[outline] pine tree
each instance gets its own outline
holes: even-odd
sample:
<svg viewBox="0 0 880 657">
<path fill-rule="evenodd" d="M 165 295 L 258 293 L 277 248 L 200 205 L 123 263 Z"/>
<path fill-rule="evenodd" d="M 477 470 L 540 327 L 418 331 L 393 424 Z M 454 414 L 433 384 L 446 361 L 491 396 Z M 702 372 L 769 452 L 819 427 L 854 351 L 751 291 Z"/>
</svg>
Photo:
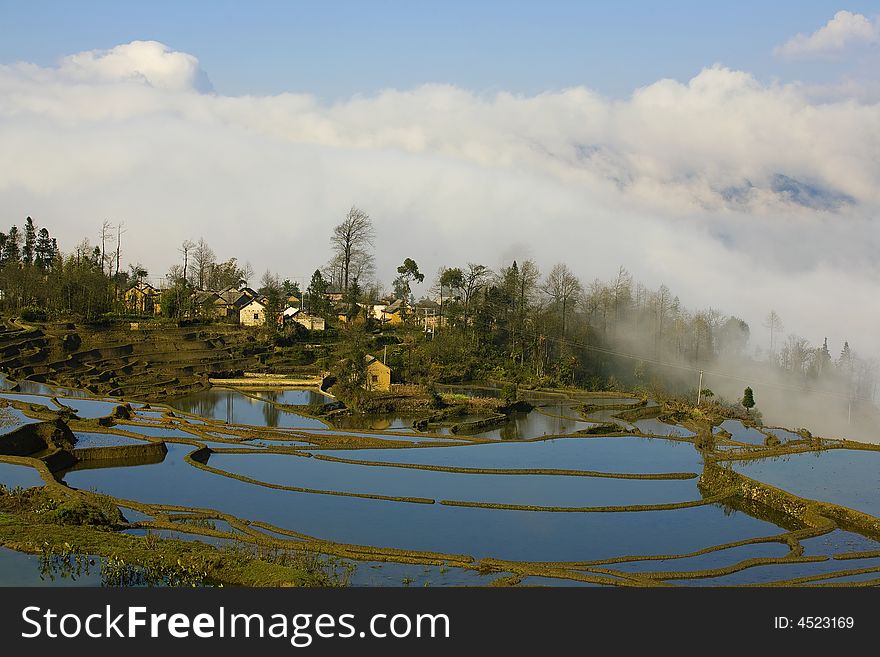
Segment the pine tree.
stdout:
<svg viewBox="0 0 880 657">
<path fill-rule="evenodd" d="M 27 265 L 30 265 L 34 263 L 35 256 L 36 236 L 36 230 L 32 219 L 29 215 L 26 219 L 25 227 L 24 244 L 22 255 L 22 262 Z"/>
<path fill-rule="evenodd" d="M 9 231 L 4 242 L 2 258 L 5 263 L 17 263 L 21 261 L 20 244 L 21 238 L 19 230 L 16 226 L 12 226 Z"/>
<path fill-rule="evenodd" d="M 838 365 L 843 368 L 848 368 L 852 366 L 853 359 L 851 350 L 847 340 L 845 341 L 840 356 L 838 360 Z"/>
<path fill-rule="evenodd" d="M 34 257 L 34 264 L 44 271 L 52 268 L 53 253 L 52 244 L 52 240 L 49 236 L 49 231 L 44 228 L 40 228 L 40 232 L 37 235 L 37 242 Z"/>
<path fill-rule="evenodd" d="M 755 407 L 755 402 L 753 392 L 750 387 L 745 387 L 744 394 L 741 402 L 744 408 L 749 412 L 751 408 Z"/>
<path fill-rule="evenodd" d="M 326 294 L 328 288 L 328 284 L 321 274 L 320 270 L 315 270 L 307 289 L 309 301 L 309 312 L 319 315 L 323 315 L 328 309 Z"/>
</svg>

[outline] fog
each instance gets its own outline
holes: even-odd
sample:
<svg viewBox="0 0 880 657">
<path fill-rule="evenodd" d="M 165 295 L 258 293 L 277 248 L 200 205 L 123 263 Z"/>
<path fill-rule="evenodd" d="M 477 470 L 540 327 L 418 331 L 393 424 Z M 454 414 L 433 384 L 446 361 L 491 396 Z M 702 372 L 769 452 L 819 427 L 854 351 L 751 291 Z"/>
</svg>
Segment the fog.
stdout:
<svg viewBox="0 0 880 657">
<path fill-rule="evenodd" d="M 880 106 L 843 86 L 817 94 L 800 84 L 762 84 L 749 73 L 709 63 L 689 80 L 659 80 L 618 101 L 583 87 L 553 90 L 531 97 L 499 91 L 483 95 L 447 85 L 429 84 L 326 104 L 302 89 L 270 96 L 228 96 L 213 88 L 195 53 L 181 53 L 155 42 L 137 41 L 105 51 L 74 53 L 49 68 L 21 62 L 0 66 L 0 204 L 8 226 L 29 216 L 51 229 L 65 251 L 87 236 L 94 242 L 105 219 L 126 224 L 122 261 L 144 263 L 156 284 L 177 260 L 181 241 L 204 237 L 221 259 L 231 257 L 303 282 L 330 257 L 329 233 L 353 203 L 371 213 L 376 227 L 377 276 L 388 287 L 402 258 L 413 257 L 426 272 L 471 261 L 498 267 L 511 255 L 526 252 L 540 263 L 565 262 L 585 282 L 625 266 L 651 289 L 665 283 L 692 309 L 715 307 L 744 319 L 751 327 L 755 350 L 761 323 L 771 308 L 785 318 L 786 330 L 805 336 L 815 347 L 827 336 L 837 351 L 846 339 L 865 357 L 880 353 L 880 268 L 877 214 L 880 195 Z M 786 396 L 796 417 L 823 422 L 822 405 Z M 767 418 L 776 392 L 752 385 Z M 741 378 L 758 378 L 749 360 Z M 709 381 L 727 396 L 727 383 Z"/>
</svg>

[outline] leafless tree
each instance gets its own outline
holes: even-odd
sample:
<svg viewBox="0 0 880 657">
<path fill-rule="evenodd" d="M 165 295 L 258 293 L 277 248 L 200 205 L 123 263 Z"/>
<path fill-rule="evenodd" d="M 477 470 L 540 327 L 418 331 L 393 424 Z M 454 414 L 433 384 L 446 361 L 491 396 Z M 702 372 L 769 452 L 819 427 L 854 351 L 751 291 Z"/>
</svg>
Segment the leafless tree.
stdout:
<svg viewBox="0 0 880 657">
<path fill-rule="evenodd" d="M 101 272 L 104 273 L 105 265 L 107 262 L 106 243 L 111 235 L 111 223 L 108 219 L 102 222 L 101 235 Z"/>
<path fill-rule="evenodd" d="M 183 256 L 183 264 L 182 277 L 184 280 L 188 280 L 188 267 L 190 254 L 196 244 L 190 240 L 184 240 L 180 247 L 179 251 Z"/>
<path fill-rule="evenodd" d="M 560 263 L 555 266 L 548 275 L 541 289 L 547 296 L 561 310 L 561 336 L 565 338 L 567 313 L 571 309 L 582 294 L 583 289 L 579 280 L 569 269 L 565 264 Z"/>
<path fill-rule="evenodd" d="M 371 266 L 373 259 L 370 249 L 373 245 L 374 235 L 374 230 L 370 216 L 365 212 L 352 205 L 344 220 L 334 228 L 331 237 L 331 242 L 334 252 L 334 262 L 339 268 L 341 281 L 344 290 L 348 290 L 350 280 L 357 277 L 356 268 L 363 272 Z"/>
<path fill-rule="evenodd" d="M 119 290 L 118 291 L 119 283 L 120 259 L 121 257 L 121 240 L 122 236 L 126 231 L 124 228 L 124 222 L 119 222 L 116 227 L 116 234 L 117 244 L 115 254 L 114 292 L 114 298 L 118 298 Z"/>
<path fill-rule="evenodd" d="M 211 268 L 216 262 L 216 257 L 214 252 L 202 237 L 192 249 L 192 258 L 195 269 L 197 288 L 201 290 L 205 289 Z"/>
<path fill-rule="evenodd" d="M 783 323 L 780 317 L 775 310 L 771 310 L 763 325 L 770 330 L 770 349 L 771 359 L 775 354 L 775 336 L 783 327 Z"/>
</svg>

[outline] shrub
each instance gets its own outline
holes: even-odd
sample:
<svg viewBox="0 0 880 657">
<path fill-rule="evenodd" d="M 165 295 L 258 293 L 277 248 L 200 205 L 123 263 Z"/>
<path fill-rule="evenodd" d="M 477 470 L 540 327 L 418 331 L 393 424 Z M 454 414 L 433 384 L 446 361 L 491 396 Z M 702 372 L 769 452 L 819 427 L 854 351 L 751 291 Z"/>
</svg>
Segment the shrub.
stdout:
<svg viewBox="0 0 880 657">
<path fill-rule="evenodd" d="M 20 315 L 22 320 L 30 322 L 35 321 L 46 321 L 48 317 L 48 313 L 46 309 L 38 306 L 27 306 L 22 309 Z"/>
</svg>

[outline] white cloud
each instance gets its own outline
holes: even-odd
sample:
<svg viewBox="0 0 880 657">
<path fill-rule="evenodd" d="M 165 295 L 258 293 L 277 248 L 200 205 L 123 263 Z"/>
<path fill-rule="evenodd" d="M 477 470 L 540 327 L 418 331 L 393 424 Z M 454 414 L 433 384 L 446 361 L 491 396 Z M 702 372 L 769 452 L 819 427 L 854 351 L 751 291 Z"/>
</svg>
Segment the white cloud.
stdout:
<svg viewBox="0 0 880 657">
<path fill-rule="evenodd" d="M 546 269 L 564 260 L 584 279 L 610 276 L 621 263 L 652 287 L 666 282 L 689 305 L 711 305 L 743 316 L 757 328 L 771 306 L 782 313 L 787 325 L 817 342 L 826 336 L 880 352 L 880 307 L 864 301 L 880 295 L 880 233 L 875 222 L 880 200 L 880 105 L 826 96 L 818 103 L 799 85 L 762 85 L 747 73 L 714 66 L 687 81 L 661 80 L 617 102 L 581 87 L 527 97 L 504 93 L 487 96 L 440 84 L 390 91 L 328 105 L 307 94 L 235 97 L 200 93 L 198 60 L 158 44 L 134 43 L 100 54 L 74 55 L 52 69 L 23 64 L 0 66 L 0 202 L 9 224 L 30 215 L 53 231 L 68 250 L 85 234 L 95 239 L 103 218 L 127 222 L 123 259 L 144 262 L 156 279 L 177 259 L 177 244 L 203 235 L 222 258 L 233 256 L 302 280 L 327 260 L 329 230 L 353 202 L 362 206 L 376 219 L 379 274 L 387 283 L 404 257 L 414 257 L 425 271 L 474 260 L 498 267 L 501 256 L 528 250 Z"/>
<path fill-rule="evenodd" d="M 777 55 L 788 58 L 803 58 L 838 54 L 853 46 L 880 43 L 880 21 L 870 19 L 864 15 L 843 10 L 836 13 L 832 19 L 822 27 L 810 35 L 798 34 L 774 51 Z"/>
<path fill-rule="evenodd" d="M 62 59 L 59 66 L 60 74 L 75 80 L 86 81 L 120 82 L 125 81 L 144 82 L 154 87 L 177 91 L 193 89 L 210 90 L 210 84 L 204 72 L 200 69 L 198 59 L 190 54 L 170 50 L 166 45 L 155 41 L 134 41 L 108 50 L 96 50 L 78 53 Z"/>
</svg>

